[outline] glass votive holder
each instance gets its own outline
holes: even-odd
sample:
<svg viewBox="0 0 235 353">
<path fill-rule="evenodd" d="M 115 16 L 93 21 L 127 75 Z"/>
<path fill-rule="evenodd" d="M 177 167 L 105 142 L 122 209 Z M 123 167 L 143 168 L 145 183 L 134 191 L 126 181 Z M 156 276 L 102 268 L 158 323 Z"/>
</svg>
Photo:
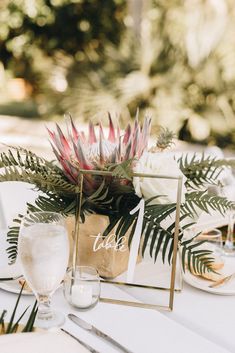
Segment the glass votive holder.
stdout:
<svg viewBox="0 0 235 353">
<path fill-rule="evenodd" d="M 64 281 L 64 295 L 67 301 L 73 306 L 80 310 L 87 310 L 95 306 L 98 302 L 100 295 L 100 280 L 99 275 L 96 269 L 92 267 L 86 266 L 77 266 L 74 275 L 72 269 L 73 268 L 69 268 L 66 274 Z"/>
</svg>

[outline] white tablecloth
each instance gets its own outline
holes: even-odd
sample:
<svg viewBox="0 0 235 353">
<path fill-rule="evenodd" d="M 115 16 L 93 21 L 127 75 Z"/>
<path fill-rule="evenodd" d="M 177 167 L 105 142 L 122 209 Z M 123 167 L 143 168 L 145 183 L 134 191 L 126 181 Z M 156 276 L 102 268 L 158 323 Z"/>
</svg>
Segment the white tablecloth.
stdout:
<svg viewBox="0 0 235 353">
<path fill-rule="evenodd" d="M 235 296 L 228 297 L 209 294 L 185 285 L 182 293 L 176 294 L 175 299 L 174 311 L 161 313 L 157 311 L 153 310 L 109 304 L 100 303 L 93 309 L 89 311 L 80 313 L 70 307 L 66 302 L 60 288 L 55 294 L 53 300 L 53 306 L 56 307 L 66 313 L 71 312 L 77 313 L 85 319 L 112 336 L 135 353 L 222 353 L 235 352 L 235 341 L 234 337 L 235 317 Z M 98 350 L 103 353 L 118 352 L 100 339 L 95 337 L 79 328 L 67 320 L 65 326 L 65 328 Z M 7 222 L 15 211 L 10 207 L 20 200 L 22 204 L 21 211 L 23 206 L 23 196 L 28 199 L 23 189 L 21 189 L 21 193 L 13 194 L 11 188 L 9 196 L 7 190 L 4 186 L 3 205 L 8 209 Z M 12 309 L 15 303 L 17 295 L 0 289 L 0 309 Z M 3 233 L 0 232 L 0 266 L 3 266 L 7 259 L 4 251 L 5 243 Z M 33 297 L 23 296 L 20 305 L 21 310 L 34 301 Z M 112 287 L 110 285 L 110 295 L 112 291 Z"/>
<path fill-rule="evenodd" d="M 173 312 L 165 313 L 165 315 L 172 320 L 183 325 L 193 331 L 234 353 L 235 351 L 235 296 L 224 296 L 211 294 L 192 287 L 184 283 L 184 287 L 182 293 L 175 295 L 175 303 Z"/>
<path fill-rule="evenodd" d="M 110 304 L 100 302 L 96 307 L 89 311 L 85 312 L 80 312 L 75 309 L 71 308 L 64 298 L 62 288 L 58 289 L 53 298 L 53 307 L 58 309 L 66 313 L 73 312 L 96 326 L 110 335 L 135 353 L 189 353 L 223 353 L 234 352 L 235 345 L 230 335 L 235 323 L 235 317 L 229 309 L 235 299 L 234 297 L 222 297 L 209 294 L 185 286 L 183 292 L 175 295 L 175 307 L 173 312 L 159 312 L 154 310 Z M 67 319 L 64 327 L 73 334 L 103 353 L 109 353 L 118 352 L 113 347 L 87 332 L 76 326 Z M 7 308 L 9 316 L 18 295 L 0 289 L 0 311 Z M 4 232 L 0 232 L 0 268 L 6 264 L 7 258 L 3 249 L 6 245 L 4 239 Z M 19 312 L 20 314 L 26 306 L 34 302 L 34 296 L 23 296 L 20 301 Z M 115 289 L 109 286 L 110 296 Z M 123 297 L 128 298 L 128 294 L 123 293 Z"/>
<path fill-rule="evenodd" d="M 59 288 L 53 299 L 53 306 L 65 313 L 73 312 L 96 326 L 110 335 L 122 344 L 130 349 L 134 353 L 174 353 L 229 353 L 223 346 L 215 343 L 197 334 L 172 320 L 170 313 L 168 318 L 160 312 L 153 310 L 111 304 L 99 303 L 96 307 L 89 311 L 85 312 L 79 312 L 71 308 L 64 300 L 62 290 Z M 76 336 L 103 353 L 113 353 L 118 351 L 109 344 L 78 327 L 67 319 L 64 327 Z M 0 290 L 0 306 L 9 309 L 13 307 L 16 299 L 16 295 Z M 33 303 L 33 298 L 28 296 L 24 296 L 19 313 L 28 304 Z"/>
</svg>

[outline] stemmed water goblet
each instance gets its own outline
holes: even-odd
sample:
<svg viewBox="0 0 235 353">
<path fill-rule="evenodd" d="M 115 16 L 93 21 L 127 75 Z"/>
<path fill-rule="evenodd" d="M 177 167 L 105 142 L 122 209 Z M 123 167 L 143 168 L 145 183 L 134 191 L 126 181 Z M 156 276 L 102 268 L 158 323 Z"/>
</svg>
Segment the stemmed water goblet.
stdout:
<svg viewBox="0 0 235 353">
<path fill-rule="evenodd" d="M 69 255 L 69 243 L 66 229 L 64 219 L 60 214 L 52 212 L 34 212 L 26 215 L 21 222 L 19 242 L 19 256 L 22 267 L 23 274 L 29 286 L 32 290 L 36 297 L 38 302 L 38 312 L 35 324 L 37 327 L 46 328 L 57 327 L 63 324 L 65 319 L 63 313 L 52 310 L 50 304 L 52 295 L 59 286 L 65 275 L 68 263 Z"/>
</svg>

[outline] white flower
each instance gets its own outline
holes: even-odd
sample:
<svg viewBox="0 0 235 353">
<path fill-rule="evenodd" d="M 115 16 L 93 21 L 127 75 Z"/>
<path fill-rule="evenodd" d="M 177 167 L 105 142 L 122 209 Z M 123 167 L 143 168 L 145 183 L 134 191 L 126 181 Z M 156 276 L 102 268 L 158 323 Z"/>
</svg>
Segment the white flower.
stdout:
<svg viewBox="0 0 235 353">
<path fill-rule="evenodd" d="M 158 153 L 145 152 L 139 160 L 134 168 L 133 172 L 139 173 L 152 174 L 170 176 L 183 176 L 183 183 L 181 203 L 185 201 L 184 195 L 186 191 L 184 184 L 186 178 L 181 171 L 175 159 L 173 154 L 169 152 L 156 152 Z M 160 195 L 162 196 L 157 198 L 152 202 L 157 203 L 175 203 L 177 195 L 177 186 L 178 180 L 170 179 L 151 178 L 143 177 L 134 177 L 133 182 L 136 194 L 140 197 L 143 197 L 144 199 L 148 199 L 154 196 Z"/>
</svg>

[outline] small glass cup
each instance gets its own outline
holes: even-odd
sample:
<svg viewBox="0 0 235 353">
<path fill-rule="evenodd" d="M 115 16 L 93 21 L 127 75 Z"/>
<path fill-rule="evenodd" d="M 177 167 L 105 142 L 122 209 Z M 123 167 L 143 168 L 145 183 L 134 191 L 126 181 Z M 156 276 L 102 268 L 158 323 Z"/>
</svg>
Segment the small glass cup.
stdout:
<svg viewBox="0 0 235 353">
<path fill-rule="evenodd" d="M 73 306 L 82 311 L 84 311 L 94 307 L 98 303 L 100 295 L 100 278 L 98 273 L 96 269 L 92 267 L 88 266 L 76 266 L 76 270 L 74 274 L 72 268 L 69 268 L 66 274 L 64 281 L 64 295 L 67 301 Z"/>
<path fill-rule="evenodd" d="M 205 230 L 200 233 L 194 240 L 196 241 L 194 242 L 199 242 L 203 241 L 206 242 L 202 244 L 201 247 L 204 249 L 209 250 L 213 252 L 214 256 L 219 257 L 220 257 L 223 255 L 223 251 L 222 232 L 218 229 L 214 228 L 214 229 Z"/>
<path fill-rule="evenodd" d="M 229 256 L 235 256 L 235 252 L 234 233 L 235 218 L 235 214 L 234 210 L 230 210 L 227 212 L 228 220 L 227 234 L 224 246 L 224 255 Z"/>
</svg>

